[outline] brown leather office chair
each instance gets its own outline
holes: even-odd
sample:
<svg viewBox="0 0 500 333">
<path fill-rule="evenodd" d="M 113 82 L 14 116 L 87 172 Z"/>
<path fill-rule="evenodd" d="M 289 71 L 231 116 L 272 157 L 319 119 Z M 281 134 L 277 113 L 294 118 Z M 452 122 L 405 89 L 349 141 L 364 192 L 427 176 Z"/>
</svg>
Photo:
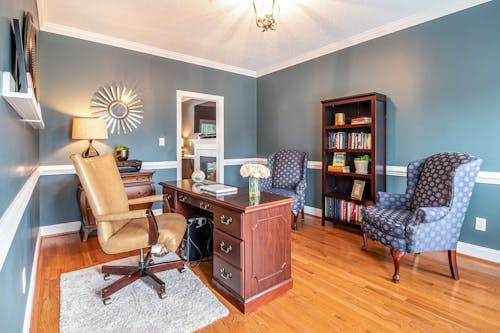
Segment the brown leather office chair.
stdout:
<svg viewBox="0 0 500 333">
<path fill-rule="evenodd" d="M 71 158 L 96 220 L 98 240 L 102 249 L 105 253 L 112 254 L 140 249 L 140 261 L 138 266 L 102 266 L 102 271 L 105 275 L 103 279 L 108 280 L 110 274 L 124 275 L 121 279 L 102 289 L 102 296 L 104 304 L 109 304 L 111 295 L 122 288 L 139 279 L 146 279 L 157 292 L 161 299 L 166 298 L 165 283 L 153 273 L 170 269 L 183 267 L 183 260 L 171 262 L 152 264 L 150 250 L 144 258 L 144 249 L 149 248 L 153 245 L 162 244 L 169 251 L 173 252 L 177 251 L 186 230 L 186 220 L 182 215 L 174 213 L 164 213 L 156 218 L 150 209 L 130 211 L 129 205 L 158 201 L 163 201 L 170 211 L 167 200 L 163 200 L 163 195 L 157 195 L 132 199 L 128 199 L 115 161 L 111 154 L 90 158 L 83 158 L 79 155 L 73 154 Z"/>
</svg>

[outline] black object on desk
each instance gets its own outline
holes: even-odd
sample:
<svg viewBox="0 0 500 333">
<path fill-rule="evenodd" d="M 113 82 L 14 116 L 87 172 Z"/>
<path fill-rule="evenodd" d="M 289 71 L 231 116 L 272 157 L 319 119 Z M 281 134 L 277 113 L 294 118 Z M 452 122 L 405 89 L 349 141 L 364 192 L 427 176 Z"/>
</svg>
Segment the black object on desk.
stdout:
<svg viewBox="0 0 500 333">
<path fill-rule="evenodd" d="M 128 160 L 124 161 L 116 161 L 118 168 L 120 173 L 127 172 L 137 172 L 141 170 L 142 165 L 142 161 L 140 160 Z"/>
</svg>

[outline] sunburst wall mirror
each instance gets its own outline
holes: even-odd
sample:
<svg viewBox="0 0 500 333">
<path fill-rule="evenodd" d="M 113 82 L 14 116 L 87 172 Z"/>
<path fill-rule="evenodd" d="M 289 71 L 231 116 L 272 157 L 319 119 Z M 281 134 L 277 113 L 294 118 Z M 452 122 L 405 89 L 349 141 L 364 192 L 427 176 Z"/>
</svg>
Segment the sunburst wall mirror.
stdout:
<svg viewBox="0 0 500 333">
<path fill-rule="evenodd" d="M 107 84 L 98 89 L 93 96 L 91 102 L 92 114 L 102 119 L 105 119 L 107 127 L 111 133 L 124 134 L 131 132 L 141 124 L 143 118 L 142 114 L 144 113 L 141 98 L 131 89 L 127 89 L 124 85 L 118 84 Z"/>
</svg>

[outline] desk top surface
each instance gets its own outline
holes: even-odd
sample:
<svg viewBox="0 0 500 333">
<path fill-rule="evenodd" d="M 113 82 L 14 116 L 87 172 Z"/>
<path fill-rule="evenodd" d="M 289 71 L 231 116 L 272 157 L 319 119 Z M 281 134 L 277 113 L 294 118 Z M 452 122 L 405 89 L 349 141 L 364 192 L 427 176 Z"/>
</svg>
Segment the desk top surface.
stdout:
<svg viewBox="0 0 500 333">
<path fill-rule="evenodd" d="M 193 185 L 197 184 L 190 179 L 184 179 L 184 180 L 164 182 L 160 182 L 160 186 L 173 188 L 192 195 L 209 201 L 222 203 L 226 206 L 229 206 L 235 209 L 241 210 L 246 212 L 260 209 L 275 205 L 286 204 L 292 203 L 295 199 L 261 191 L 261 194 L 259 202 L 250 202 L 249 197 L 248 188 L 237 187 L 237 193 L 221 195 L 214 195 L 199 190 Z"/>
</svg>

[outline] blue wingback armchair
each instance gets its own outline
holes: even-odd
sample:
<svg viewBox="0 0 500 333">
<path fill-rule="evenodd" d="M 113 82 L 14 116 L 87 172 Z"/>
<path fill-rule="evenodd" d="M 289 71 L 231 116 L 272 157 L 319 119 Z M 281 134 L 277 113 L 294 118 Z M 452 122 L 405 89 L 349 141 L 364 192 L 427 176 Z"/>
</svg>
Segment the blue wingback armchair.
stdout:
<svg viewBox="0 0 500 333">
<path fill-rule="evenodd" d="M 426 251 L 438 251 L 447 250 L 451 274 L 454 279 L 459 279 L 456 257 L 456 249 L 462 225 L 482 160 L 473 156 L 461 153 L 439 153 L 424 159 L 414 161 L 409 164 L 407 170 L 407 183 L 406 194 L 396 194 L 381 192 L 377 194 L 376 206 L 367 206 L 363 212 L 362 224 L 363 242 L 363 250 L 366 250 L 367 236 L 390 248 L 395 266 L 393 281 L 399 282 L 399 271 L 400 261 L 405 253 L 420 253 Z"/>
<path fill-rule="evenodd" d="M 290 206 L 294 216 L 293 229 L 297 230 L 297 219 L 300 212 L 304 220 L 304 213 L 305 193 L 307 186 L 306 178 L 307 164 L 307 153 L 295 150 L 281 150 L 268 156 L 267 164 L 270 171 L 270 176 L 266 179 L 261 179 L 261 190 L 267 192 L 273 193 L 294 198 L 295 202 Z"/>
</svg>

